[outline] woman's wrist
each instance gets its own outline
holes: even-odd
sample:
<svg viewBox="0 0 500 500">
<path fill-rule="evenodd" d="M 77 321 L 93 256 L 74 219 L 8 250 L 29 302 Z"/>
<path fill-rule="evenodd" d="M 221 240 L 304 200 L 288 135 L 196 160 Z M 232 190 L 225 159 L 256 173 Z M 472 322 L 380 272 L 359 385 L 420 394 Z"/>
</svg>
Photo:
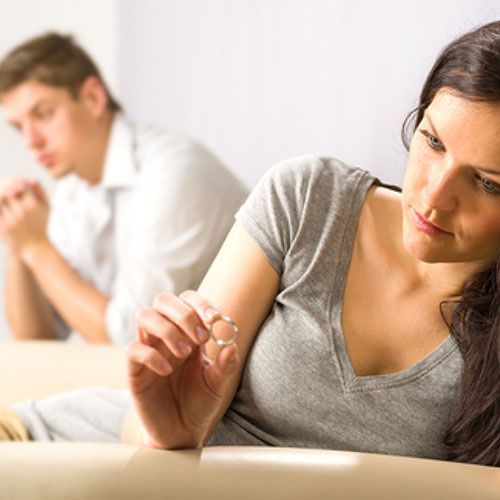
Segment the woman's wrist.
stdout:
<svg viewBox="0 0 500 500">
<path fill-rule="evenodd" d="M 197 437 L 185 431 L 172 432 L 169 436 L 164 439 L 156 439 L 148 432 L 134 408 L 131 408 L 125 416 L 122 426 L 121 439 L 122 443 L 161 449 L 175 449 L 194 448 L 201 447 L 203 443 L 203 437 Z"/>
</svg>

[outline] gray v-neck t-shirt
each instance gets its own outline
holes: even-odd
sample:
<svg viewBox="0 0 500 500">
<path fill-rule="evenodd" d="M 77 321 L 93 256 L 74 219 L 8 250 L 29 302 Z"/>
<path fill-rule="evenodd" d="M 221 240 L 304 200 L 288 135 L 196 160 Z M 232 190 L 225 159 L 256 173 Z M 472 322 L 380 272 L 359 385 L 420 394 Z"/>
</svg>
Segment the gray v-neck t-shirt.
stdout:
<svg viewBox="0 0 500 500">
<path fill-rule="evenodd" d="M 305 156 L 278 164 L 265 175 L 236 216 L 281 276 L 280 288 L 270 314 L 258 334 L 249 354 L 237 394 L 208 444 L 226 445 L 265 445 L 348 450 L 444 459 L 447 451 L 443 443 L 448 417 L 456 396 L 462 365 L 462 358 L 453 339 L 449 336 L 434 351 L 411 367 L 400 372 L 377 376 L 355 376 L 342 334 L 341 315 L 345 283 L 360 212 L 368 189 L 377 180 L 366 171 L 346 165 L 334 159 Z"/>
</svg>

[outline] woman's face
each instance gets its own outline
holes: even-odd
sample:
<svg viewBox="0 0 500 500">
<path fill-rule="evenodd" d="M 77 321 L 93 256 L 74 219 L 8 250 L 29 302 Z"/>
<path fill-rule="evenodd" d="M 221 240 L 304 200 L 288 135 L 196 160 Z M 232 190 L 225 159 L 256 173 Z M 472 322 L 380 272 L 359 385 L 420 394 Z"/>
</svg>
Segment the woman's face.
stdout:
<svg viewBox="0 0 500 500">
<path fill-rule="evenodd" d="M 469 262 L 483 266 L 495 261 L 500 254 L 500 102 L 489 103 L 468 101 L 442 88 L 437 94 L 428 108 L 412 139 L 407 170 L 403 187 L 402 205 L 403 213 L 403 242 L 407 250 L 420 260 L 427 262 Z"/>
</svg>

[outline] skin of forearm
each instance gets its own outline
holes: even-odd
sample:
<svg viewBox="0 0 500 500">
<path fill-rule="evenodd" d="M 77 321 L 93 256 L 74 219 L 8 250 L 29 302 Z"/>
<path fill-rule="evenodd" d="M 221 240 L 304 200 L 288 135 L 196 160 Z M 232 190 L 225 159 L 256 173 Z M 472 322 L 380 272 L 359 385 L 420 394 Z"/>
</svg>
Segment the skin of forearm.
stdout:
<svg viewBox="0 0 500 500">
<path fill-rule="evenodd" d="M 6 277 L 5 300 L 7 318 L 13 335 L 17 340 L 38 339 L 54 339 L 54 324 L 52 315 L 49 305 L 40 290 L 30 270 L 16 253 L 10 250 L 6 250 Z"/>
<path fill-rule="evenodd" d="M 45 241 L 32 246 L 22 254 L 24 261 L 33 274 L 38 284 L 54 307 L 73 330 L 77 331 L 89 342 L 109 343 L 110 339 L 107 334 L 104 320 L 108 297 L 101 293 L 93 286 L 81 278 L 77 273 L 58 252 L 50 242 Z"/>
</svg>

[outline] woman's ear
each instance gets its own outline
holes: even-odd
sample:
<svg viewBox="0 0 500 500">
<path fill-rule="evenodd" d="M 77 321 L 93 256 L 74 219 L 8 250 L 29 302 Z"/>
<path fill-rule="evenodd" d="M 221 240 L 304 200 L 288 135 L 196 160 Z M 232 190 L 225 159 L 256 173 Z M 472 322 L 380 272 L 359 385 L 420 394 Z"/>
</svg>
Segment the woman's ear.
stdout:
<svg viewBox="0 0 500 500">
<path fill-rule="evenodd" d="M 107 111 L 109 99 L 106 88 L 101 80 L 95 76 L 90 76 L 85 79 L 80 88 L 79 93 L 79 100 L 85 104 L 92 116 L 99 120 Z"/>
</svg>

